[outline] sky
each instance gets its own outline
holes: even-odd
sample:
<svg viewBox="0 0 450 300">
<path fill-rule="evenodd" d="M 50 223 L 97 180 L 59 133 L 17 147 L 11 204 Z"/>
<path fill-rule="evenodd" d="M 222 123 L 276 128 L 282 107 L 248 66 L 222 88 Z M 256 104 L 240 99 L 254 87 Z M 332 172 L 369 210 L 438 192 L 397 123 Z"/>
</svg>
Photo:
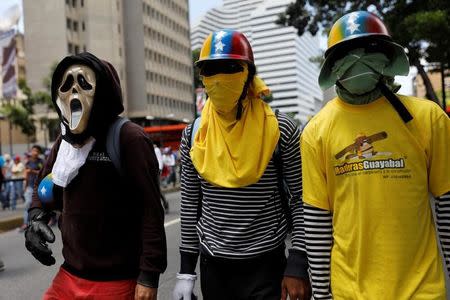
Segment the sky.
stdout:
<svg viewBox="0 0 450 300">
<path fill-rule="evenodd" d="M 205 12 L 214 7 L 220 6 L 222 4 L 222 0 L 189 0 L 190 20 L 191 24 L 201 17 Z"/>
<path fill-rule="evenodd" d="M 20 4 L 21 6 L 22 1 L 20 0 L 0 0 L 0 12 L 2 12 L 11 6 L 15 4 Z"/>
<path fill-rule="evenodd" d="M 21 8 L 22 6 L 22 0 L 0 0 L 0 18 L 6 10 L 12 6 L 16 4 L 18 4 Z M 23 31 L 23 16 L 19 21 L 19 29 L 22 33 Z"/>
</svg>

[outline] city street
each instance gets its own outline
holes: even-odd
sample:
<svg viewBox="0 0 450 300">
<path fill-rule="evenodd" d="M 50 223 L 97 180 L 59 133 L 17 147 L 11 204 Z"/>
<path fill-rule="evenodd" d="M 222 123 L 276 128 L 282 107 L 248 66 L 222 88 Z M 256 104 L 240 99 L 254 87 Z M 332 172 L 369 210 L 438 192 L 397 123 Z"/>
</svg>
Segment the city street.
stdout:
<svg viewBox="0 0 450 300">
<path fill-rule="evenodd" d="M 24 246 L 24 239 L 23 234 L 15 230 L 0 234 L 0 256 L 5 264 L 5 270 L 0 273 L 0 300 L 38 300 L 49 286 L 62 261 L 60 235 L 55 232 L 57 236 L 57 241 L 51 247 L 57 260 L 57 264 L 51 267 L 46 267 L 42 265 L 29 254 Z M 179 212 L 180 204 L 180 192 L 166 194 L 166 197 L 170 204 L 170 210 L 166 217 L 165 222 L 168 250 L 168 266 L 166 272 L 160 277 L 160 286 L 158 295 L 158 299 L 163 300 L 172 300 L 171 295 L 179 268 L 179 255 L 178 249 L 180 234 Z M 196 282 L 196 293 L 198 296 L 199 285 L 199 281 Z"/>
<path fill-rule="evenodd" d="M 167 245 L 167 267 L 159 279 L 157 300 L 180 300 L 178 294 L 202 300 L 200 282 L 206 298 L 227 300 L 282 297 L 321 299 L 450 299 L 450 0 L 418 1 L 184 0 L 0 0 L 0 300 L 41 300 L 51 285 L 50 298 L 124 298 L 129 290 L 140 298 L 149 298 L 148 289 L 134 288 L 137 278 L 143 285 L 156 287 L 155 272 L 161 271 Z M 28 249 L 46 265 L 54 261 L 41 241 L 54 239 L 46 224 L 54 230 L 55 242 L 48 245 L 57 263 L 45 267 L 25 247 L 25 229 Z M 111 281 L 100 285 L 80 280 L 79 276 Z M 197 262 L 195 277 L 192 259 L 198 247 L 203 256 Z M 183 264 L 179 276 L 181 232 L 183 236 Z M 183 223 L 181 227 L 181 181 L 183 185 Z M 129 282 L 110 283 L 125 276 Z M 64 262 L 60 226 L 64 236 Z M 160 199 L 166 211 L 163 220 Z"/>
<path fill-rule="evenodd" d="M 42 265 L 31 256 L 26 250 L 24 246 L 24 239 L 23 234 L 14 230 L 0 234 L 0 258 L 4 261 L 6 269 L 0 273 L 0 300 L 39 300 L 50 284 L 59 267 L 62 262 L 60 234 L 56 234 L 57 238 L 56 242 L 51 247 L 57 260 L 57 264 L 51 267 L 46 267 Z M 160 284 L 158 295 L 158 300 L 172 300 L 171 294 L 176 281 L 176 274 L 179 269 L 179 255 L 178 248 L 180 236 L 180 224 L 179 220 L 180 198 L 180 192 L 166 193 L 166 197 L 170 204 L 170 210 L 165 219 L 165 225 L 167 238 L 168 256 L 168 264 L 166 272 L 160 277 Z M 199 296 L 199 280 L 197 280 L 195 288 L 195 294 Z M 447 299 L 450 299 L 450 292 L 447 292 Z M 199 299 L 203 299 L 200 294 Z"/>
</svg>

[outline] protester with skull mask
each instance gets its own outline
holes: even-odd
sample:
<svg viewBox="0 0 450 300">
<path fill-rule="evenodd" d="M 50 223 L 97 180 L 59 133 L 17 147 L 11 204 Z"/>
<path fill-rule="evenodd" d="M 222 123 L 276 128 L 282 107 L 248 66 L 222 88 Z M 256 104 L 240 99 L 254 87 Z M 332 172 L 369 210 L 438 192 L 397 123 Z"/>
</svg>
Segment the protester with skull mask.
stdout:
<svg viewBox="0 0 450 300">
<path fill-rule="evenodd" d="M 443 195 L 450 191 L 450 121 L 441 108 L 431 101 L 394 94 L 398 87 L 394 82 L 394 75 L 408 75 L 409 65 L 404 49 L 393 41 L 381 20 L 373 14 L 363 11 L 346 14 L 335 23 L 330 31 L 325 59 L 319 78 L 319 85 L 325 90 L 335 84 L 338 97 L 330 101 L 308 124 L 302 134 L 301 144 L 304 212 L 305 212 L 306 249 L 309 257 L 314 299 L 446 299 L 443 265 L 439 252 L 432 212 L 429 201 L 429 192 L 436 197 L 437 228 L 441 238 L 447 238 L 450 227 L 450 198 Z M 450 244 L 442 242 L 447 268 L 450 260 Z"/>
<path fill-rule="evenodd" d="M 53 201 L 46 203 L 40 201 L 35 190 L 30 211 L 30 222 L 25 234 L 27 248 L 43 265 L 52 265 L 56 261 L 46 243 L 54 241 L 55 237 L 47 223 L 54 209 L 62 209 L 59 227 L 62 235 L 64 262 L 43 299 L 75 299 L 81 296 L 96 299 L 156 299 L 159 276 L 166 268 L 166 245 L 163 221 L 163 210 L 160 203 L 158 171 L 158 165 L 151 142 L 140 127 L 131 122 L 126 122 L 120 132 L 120 145 L 123 173 L 116 169 L 106 151 L 107 131 L 123 110 L 122 97 L 119 79 L 113 66 L 89 53 L 83 53 L 64 58 L 55 69 L 52 80 L 52 99 L 61 121 L 61 135 L 56 141 L 45 165 L 39 176 L 39 181 L 51 172 L 53 176 Z"/>
<path fill-rule="evenodd" d="M 295 122 L 282 113 L 276 116 L 268 104 L 260 98 L 261 93 L 268 93 L 268 88 L 257 75 L 251 47 L 244 34 L 231 30 L 220 30 L 209 35 L 203 45 L 197 65 L 208 96 L 201 118 L 193 125 L 189 125 L 183 133 L 180 151 L 182 167 L 181 180 L 181 265 L 173 295 L 175 300 L 190 300 L 197 276 L 194 270 L 200 253 L 200 266 L 202 298 L 218 300 L 225 299 L 285 299 L 289 295 L 292 300 L 309 299 L 310 292 L 304 243 L 300 195 L 300 172 L 299 129 Z M 287 210 L 293 218 L 292 245 L 286 264 L 285 241 L 287 230 Z M 279 184 L 281 175 L 289 187 L 291 199 L 282 198 Z M 278 177 L 274 153 L 278 144 L 281 157 L 279 165 L 284 171 Z M 197 123 L 199 128 L 194 132 Z"/>
</svg>

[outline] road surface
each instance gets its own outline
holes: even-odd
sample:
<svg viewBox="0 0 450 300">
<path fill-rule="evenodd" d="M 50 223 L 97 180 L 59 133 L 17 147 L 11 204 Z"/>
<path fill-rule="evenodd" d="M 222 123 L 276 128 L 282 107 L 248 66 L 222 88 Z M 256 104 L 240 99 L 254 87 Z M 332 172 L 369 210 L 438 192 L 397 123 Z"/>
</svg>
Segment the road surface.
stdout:
<svg viewBox="0 0 450 300">
<path fill-rule="evenodd" d="M 5 262 L 5 270 L 0 273 L 0 300 L 36 300 L 41 299 L 42 295 L 49 286 L 60 265 L 63 261 L 61 253 L 62 247 L 59 232 L 56 228 L 55 233 L 57 237 L 56 242 L 51 247 L 55 255 L 57 262 L 54 266 L 48 267 L 43 266 L 28 253 L 24 246 L 24 240 L 23 233 L 20 233 L 16 230 L 7 232 L 0 234 L 0 258 Z M 176 279 L 176 274 L 179 269 L 179 254 L 178 250 L 180 235 L 179 210 L 180 204 L 180 192 L 165 194 L 170 204 L 170 209 L 165 220 L 165 226 L 167 238 L 168 254 L 168 266 L 166 272 L 160 277 L 160 284 L 158 295 L 158 300 L 172 300 L 171 295 Z M 199 280 L 196 283 L 196 293 L 198 296 L 199 284 Z"/>
</svg>

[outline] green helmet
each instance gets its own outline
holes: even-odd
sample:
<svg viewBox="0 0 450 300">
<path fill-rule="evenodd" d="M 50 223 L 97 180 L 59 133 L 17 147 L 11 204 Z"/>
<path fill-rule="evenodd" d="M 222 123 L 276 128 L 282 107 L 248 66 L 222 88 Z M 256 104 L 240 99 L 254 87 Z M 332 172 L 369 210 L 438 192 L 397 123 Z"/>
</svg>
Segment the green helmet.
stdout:
<svg viewBox="0 0 450 300">
<path fill-rule="evenodd" d="M 409 64 L 408 59 L 403 47 L 393 41 L 384 23 L 375 15 L 366 11 L 357 11 L 346 14 L 335 22 L 330 31 L 328 39 L 328 48 L 325 53 L 325 60 L 321 68 L 319 78 L 319 84 L 322 89 L 326 89 L 334 85 L 336 81 L 335 75 L 332 74 L 332 69 L 335 62 L 344 56 L 353 49 L 359 48 L 363 48 L 371 52 L 380 52 L 386 54 L 390 61 L 389 66 L 383 70 L 383 75 L 391 77 L 398 75 L 408 75 L 409 71 Z"/>
</svg>

